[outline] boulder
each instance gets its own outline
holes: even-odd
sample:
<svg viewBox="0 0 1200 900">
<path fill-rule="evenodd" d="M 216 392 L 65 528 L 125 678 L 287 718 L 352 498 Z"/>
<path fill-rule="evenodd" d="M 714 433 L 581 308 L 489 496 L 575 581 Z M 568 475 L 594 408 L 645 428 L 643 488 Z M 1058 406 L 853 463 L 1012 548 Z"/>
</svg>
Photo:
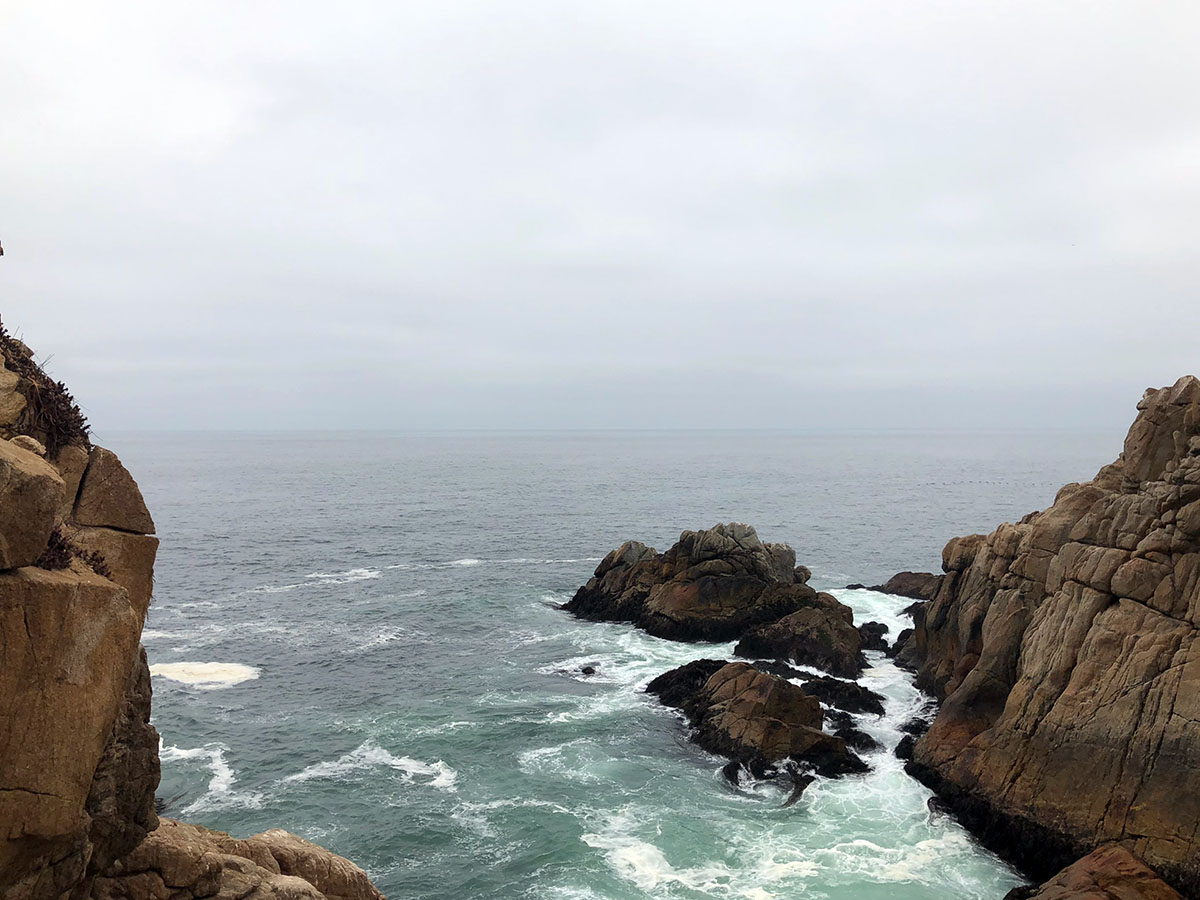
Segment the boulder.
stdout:
<svg viewBox="0 0 1200 900">
<path fill-rule="evenodd" d="M 286 831 L 272 830 L 241 841 L 226 833 L 164 818 L 157 829 L 149 834 L 127 857 L 111 865 L 92 885 L 91 900 L 170 900 L 181 897 L 210 897 L 217 900 L 384 900 L 383 895 L 373 886 L 365 873 L 351 862 Z"/>
<path fill-rule="evenodd" d="M 726 663 L 715 669 L 717 661 L 701 660 L 660 676 L 648 686 L 646 691 L 657 694 L 664 703 L 682 708 L 693 727 L 692 739 L 705 749 L 740 762 L 760 775 L 774 764 L 789 759 L 810 764 L 821 774 L 833 777 L 866 770 L 866 766 L 846 747 L 844 740 L 822 732 L 823 713 L 817 700 L 786 680 L 760 671 L 746 663 Z"/>
<path fill-rule="evenodd" d="M 851 678 L 860 674 L 866 663 L 861 651 L 861 639 L 859 633 L 836 608 L 813 606 L 801 609 L 778 620 L 758 627 L 749 632 L 739 641 L 734 651 L 737 656 L 752 658 L 775 658 L 821 669 L 834 675 Z"/>
<path fill-rule="evenodd" d="M 1146 392 L 1120 457 L 1088 482 L 1064 486 L 1050 507 L 985 535 L 951 540 L 943 554 L 944 576 L 936 596 L 915 609 L 914 630 L 897 659 L 916 668 L 919 685 L 944 700 L 932 728 L 916 742 L 909 770 L 935 789 L 986 844 L 1042 879 L 1104 843 L 1123 841 L 1176 889 L 1200 896 L 1200 791 L 1200 541 L 1192 511 L 1200 500 L 1200 381 L 1188 375 L 1169 388 Z"/>
<path fill-rule="evenodd" d="M 1067 867 L 1039 887 L 1016 888 L 1007 895 L 1005 900 L 1182 900 L 1180 894 L 1170 887 L 1151 869 L 1124 847 L 1117 844 L 1109 844 L 1098 849 Z"/>
<path fill-rule="evenodd" d="M 69 527 L 64 530 L 65 537 L 75 548 L 103 561 L 106 576 L 127 590 L 132 604 L 143 623 L 149 606 L 153 587 L 153 569 L 159 542 L 158 537 L 99 527 Z"/>
<path fill-rule="evenodd" d="M 47 545 L 64 492 L 63 480 L 51 465 L 38 455 L 12 441 L 0 440 L 0 569 L 12 569 L 32 565 Z"/>
<path fill-rule="evenodd" d="M 101 447 L 93 447 L 86 470 L 83 475 L 73 517 L 79 525 L 101 526 L 142 534 L 153 534 L 155 527 L 138 486 L 128 471 L 113 452 Z"/>
<path fill-rule="evenodd" d="M 675 640 L 725 641 L 738 637 L 756 625 L 777 620 L 807 604 L 818 603 L 817 592 L 807 586 L 808 570 L 795 564 L 795 552 L 785 544 L 762 543 L 752 526 L 732 522 L 701 531 L 685 531 L 671 548 L 663 554 L 639 542 L 628 542 L 605 556 L 592 577 L 563 608 L 580 617 L 594 620 L 632 622 L 657 636 Z"/>
</svg>

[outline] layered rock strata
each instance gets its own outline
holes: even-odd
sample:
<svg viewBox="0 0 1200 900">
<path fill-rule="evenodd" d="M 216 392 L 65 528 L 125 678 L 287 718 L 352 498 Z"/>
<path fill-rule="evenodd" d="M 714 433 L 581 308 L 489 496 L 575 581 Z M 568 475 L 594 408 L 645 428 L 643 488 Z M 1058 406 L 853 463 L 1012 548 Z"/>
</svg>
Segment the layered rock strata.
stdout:
<svg viewBox="0 0 1200 900">
<path fill-rule="evenodd" d="M 898 658 L 916 669 L 919 685 L 945 700 L 931 729 L 914 746 L 910 770 L 936 789 L 985 842 L 1042 877 L 1107 842 L 1121 841 L 1183 893 L 1200 897 L 1200 523 L 1200 381 L 1188 375 L 1166 389 L 1146 391 L 1120 456 L 1088 482 L 1062 487 L 1051 507 L 985 534 L 956 538 L 946 545 L 936 596 L 914 609 L 914 629 Z"/>
</svg>

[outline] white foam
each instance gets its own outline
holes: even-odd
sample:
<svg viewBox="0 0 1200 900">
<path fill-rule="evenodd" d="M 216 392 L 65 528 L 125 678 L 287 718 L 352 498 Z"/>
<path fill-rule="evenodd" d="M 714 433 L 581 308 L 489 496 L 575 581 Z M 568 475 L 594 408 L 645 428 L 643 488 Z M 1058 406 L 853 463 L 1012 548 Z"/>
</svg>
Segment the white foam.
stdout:
<svg viewBox="0 0 1200 900">
<path fill-rule="evenodd" d="M 234 772 L 225 759 L 224 753 L 228 749 L 225 745 L 213 743 L 196 748 L 181 748 L 173 746 L 163 746 L 160 740 L 160 761 L 164 763 L 185 762 L 203 760 L 210 769 L 211 775 L 205 794 L 185 808 L 182 812 L 191 813 L 219 808 L 237 807 L 242 808 L 260 808 L 264 797 L 258 792 L 235 792 L 231 789 L 237 780 Z"/>
<path fill-rule="evenodd" d="M 796 880 L 814 876 L 820 872 L 822 866 L 802 855 L 768 846 L 761 847 L 759 856 L 747 860 L 748 865 L 737 869 L 722 861 L 709 861 L 690 867 L 674 866 L 658 846 L 638 835 L 636 831 L 648 821 L 645 813 L 626 809 L 606 819 L 600 831 L 584 833 L 579 840 L 593 848 L 604 851 L 606 862 L 618 876 L 646 892 L 652 892 L 664 887 L 674 885 L 702 893 L 744 897 L 750 900 L 770 900 L 776 896 L 764 886 L 787 880 L 789 893 L 797 890 Z"/>
<path fill-rule="evenodd" d="M 236 663 L 210 662 L 188 662 L 160 663 L 150 666 L 150 675 L 159 676 L 203 690 L 210 690 L 230 687 L 240 683 L 258 678 L 261 670 L 252 666 Z"/>
<path fill-rule="evenodd" d="M 354 773 L 382 766 L 401 772 L 407 782 L 415 781 L 416 777 L 431 778 L 424 784 L 452 792 L 456 791 L 457 772 L 441 760 L 429 763 L 407 757 L 397 757 L 371 741 L 367 741 L 354 750 L 334 760 L 317 763 L 283 779 L 283 783 L 296 783 L 319 779 L 342 779 Z"/>
<path fill-rule="evenodd" d="M 317 572 L 311 573 L 305 578 L 317 580 L 321 583 L 335 585 L 379 578 L 382 573 L 376 568 L 354 568 L 341 572 L 329 573 Z"/>
<path fill-rule="evenodd" d="M 181 633 L 165 631 L 153 629 L 143 629 L 141 636 L 141 640 L 172 639 L 186 637 Z"/>
</svg>

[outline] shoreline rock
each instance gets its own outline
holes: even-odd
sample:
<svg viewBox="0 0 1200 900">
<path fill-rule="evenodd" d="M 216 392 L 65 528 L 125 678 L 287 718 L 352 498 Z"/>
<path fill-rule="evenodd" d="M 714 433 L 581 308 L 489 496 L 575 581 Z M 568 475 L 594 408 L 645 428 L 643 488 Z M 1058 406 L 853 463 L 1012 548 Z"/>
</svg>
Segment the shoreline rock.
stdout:
<svg viewBox="0 0 1200 900">
<path fill-rule="evenodd" d="M 1146 391 L 1120 457 L 1090 481 L 1061 488 L 1052 506 L 987 534 L 953 539 L 945 546 L 937 593 L 914 608 L 914 630 L 898 650 L 897 661 L 915 669 L 918 685 L 943 701 L 930 731 L 914 743 L 908 770 L 936 791 L 985 844 L 1041 878 L 1104 844 L 1120 840 L 1184 895 L 1200 896 L 1200 713 L 1200 383 L 1188 375 L 1166 389 Z"/>
</svg>

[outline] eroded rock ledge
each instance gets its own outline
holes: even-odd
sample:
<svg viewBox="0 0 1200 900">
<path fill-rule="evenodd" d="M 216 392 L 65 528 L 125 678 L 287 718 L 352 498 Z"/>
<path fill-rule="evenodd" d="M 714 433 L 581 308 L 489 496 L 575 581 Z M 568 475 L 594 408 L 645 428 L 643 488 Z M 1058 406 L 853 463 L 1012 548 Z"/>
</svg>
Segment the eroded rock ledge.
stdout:
<svg viewBox="0 0 1200 900">
<path fill-rule="evenodd" d="M 930 731 L 916 743 L 909 770 L 936 789 L 988 844 L 1041 878 L 1107 842 L 1120 841 L 1187 896 L 1200 896 L 1200 511 L 1200 381 L 1188 375 L 1166 389 L 1146 391 L 1119 458 L 1089 482 L 1062 487 L 1052 506 L 987 534 L 955 538 L 946 545 L 936 596 L 914 609 L 914 630 L 898 657 L 916 670 L 919 685 L 945 700 Z"/>
</svg>

